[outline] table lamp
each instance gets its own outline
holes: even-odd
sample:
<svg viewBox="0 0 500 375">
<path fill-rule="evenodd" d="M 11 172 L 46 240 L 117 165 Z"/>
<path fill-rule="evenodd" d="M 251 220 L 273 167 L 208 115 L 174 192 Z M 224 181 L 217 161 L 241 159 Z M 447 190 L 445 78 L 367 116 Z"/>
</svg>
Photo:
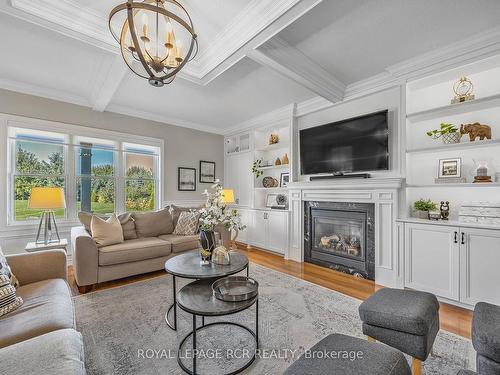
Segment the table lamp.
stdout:
<svg viewBox="0 0 500 375">
<path fill-rule="evenodd" d="M 226 204 L 231 204 L 235 202 L 234 195 L 234 191 L 231 189 L 223 189 L 222 195 L 223 197 L 223 202 Z"/>
<path fill-rule="evenodd" d="M 57 225 L 56 224 L 54 210 L 57 209 L 65 209 L 66 207 L 64 189 L 59 187 L 33 187 L 31 193 L 28 205 L 29 209 L 43 210 L 37 232 L 36 243 L 44 243 L 45 245 L 51 242 L 60 241 Z M 40 237 L 42 226 L 44 226 L 44 232 L 43 241 L 41 241 Z M 54 229 L 57 239 L 52 240 L 52 230 Z"/>
</svg>

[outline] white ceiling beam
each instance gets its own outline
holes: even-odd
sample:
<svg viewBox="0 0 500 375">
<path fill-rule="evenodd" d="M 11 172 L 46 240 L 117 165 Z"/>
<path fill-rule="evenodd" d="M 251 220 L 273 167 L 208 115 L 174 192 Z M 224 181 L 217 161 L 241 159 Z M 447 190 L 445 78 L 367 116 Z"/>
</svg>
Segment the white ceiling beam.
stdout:
<svg viewBox="0 0 500 375">
<path fill-rule="evenodd" d="M 101 112 L 105 111 L 118 89 L 121 83 L 127 74 L 128 73 L 128 69 L 121 56 L 114 56 L 110 57 L 106 57 L 100 65 L 99 69 L 94 76 L 95 77 L 91 93 L 92 110 Z"/>
<path fill-rule="evenodd" d="M 343 83 L 320 66 L 306 55 L 296 48 L 290 45 L 285 41 L 278 37 L 274 37 L 253 51 L 249 52 L 248 57 L 263 65 L 273 69 L 322 97 L 334 103 L 342 100 L 344 96 L 346 87 Z"/>
</svg>

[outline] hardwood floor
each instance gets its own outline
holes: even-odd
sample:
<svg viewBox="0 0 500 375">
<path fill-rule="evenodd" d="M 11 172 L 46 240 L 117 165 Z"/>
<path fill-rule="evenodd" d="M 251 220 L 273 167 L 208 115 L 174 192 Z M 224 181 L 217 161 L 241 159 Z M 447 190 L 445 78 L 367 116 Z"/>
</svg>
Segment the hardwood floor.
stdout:
<svg viewBox="0 0 500 375">
<path fill-rule="evenodd" d="M 246 254 L 251 262 L 258 264 L 277 271 L 285 273 L 339 292 L 361 300 L 366 300 L 369 296 L 382 287 L 371 281 L 356 278 L 352 276 L 308 263 L 301 263 L 285 260 L 280 256 L 257 249 L 248 250 L 245 245 L 238 245 L 239 250 Z M 440 328 L 467 338 L 471 338 L 471 332 L 472 312 L 465 309 L 444 303 L 441 303 L 440 314 Z M 165 274 L 164 270 L 152 273 L 99 284 L 93 291 L 107 289 L 132 283 L 137 281 L 149 279 L 160 276 Z M 68 270 L 68 278 L 73 295 L 80 294 L 74 280 L 73 271 L 71 265 Z"/>
</svg>

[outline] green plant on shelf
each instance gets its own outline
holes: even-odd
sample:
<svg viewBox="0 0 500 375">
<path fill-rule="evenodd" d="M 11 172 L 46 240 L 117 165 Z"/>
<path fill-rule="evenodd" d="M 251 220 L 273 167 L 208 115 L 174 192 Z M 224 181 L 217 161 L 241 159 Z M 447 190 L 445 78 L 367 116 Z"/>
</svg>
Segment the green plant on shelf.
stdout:
<svg viewBox="0 0 500 375">
<path fill-rule="evenodd" d="M 252 173 L 256 176 L 254 177 L 259 178 L 263 173 L 262 169 L 261 171 L 262 165 L 262 159 L 258 159 L 254 161 L 252 167 Z"/>
<path fill-rule="evenodd" d="M 455 133 L 459 131 L 460 130 L 453 125 L 454 124 L 448 123 L 444 123 L 444 122 L 440 124 L 440 128 L 438 129 L 432 130 L 427 132 L 426 134 L 430 137 L 434 139 L 438 139 L 446 134 Z"/>
<path fill-rule="evenodd" d="M 432 202 L 430 199 L 424 200 L 425 199 L 420 199 L 415 202 L 414 203 L 414 209 L 417 211 L 432 211 L 436 209 L 437 207 L 436 203 Z"/>
</svg>

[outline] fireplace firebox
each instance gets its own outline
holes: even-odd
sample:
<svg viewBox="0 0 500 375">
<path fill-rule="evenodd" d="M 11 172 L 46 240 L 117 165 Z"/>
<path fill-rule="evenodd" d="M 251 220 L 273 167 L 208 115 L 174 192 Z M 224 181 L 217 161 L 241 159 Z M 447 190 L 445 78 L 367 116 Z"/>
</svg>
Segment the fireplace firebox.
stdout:
<svg viewBox="0 0 500 375">
<path fill-rule="evenodd" d="M 305 202 L 304 259 L 305 261 L 371 280 L 375 280 L 375 273 L 374 208 L 374 204 L 364 203 L 324 202 Z"/>
</svg>

